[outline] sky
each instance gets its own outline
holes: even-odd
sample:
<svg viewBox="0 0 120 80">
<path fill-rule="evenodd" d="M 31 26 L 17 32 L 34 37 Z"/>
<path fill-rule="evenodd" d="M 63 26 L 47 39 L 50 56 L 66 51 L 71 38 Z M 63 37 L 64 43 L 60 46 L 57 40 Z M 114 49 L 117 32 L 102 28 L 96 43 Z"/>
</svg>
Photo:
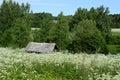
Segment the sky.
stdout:
<svg viewBox="0 0 120 80">
<path fill-rule="evenodd" d="M 27 2 L 31 5 L 31 9 L 34 13 L 45 12 L 51 13 L 53 16 L 57 16 L 60 12 L 63 12 L 65 16 L 66 15 L 74 15 L 74 14 L 78 7 L 79 8 L 87 8 L 88 10 L 92 7 L 96 8 L 102 6 L 100 5 L 104 5 L 104 7 L 109 7 L 110 14 L 119 14 L 120 12 L 120 0 L 13 0 L 20 3 L 27 3 Z M 3 0 L 0 0 L 0 5 L 1 5 Z"/>
</svg>

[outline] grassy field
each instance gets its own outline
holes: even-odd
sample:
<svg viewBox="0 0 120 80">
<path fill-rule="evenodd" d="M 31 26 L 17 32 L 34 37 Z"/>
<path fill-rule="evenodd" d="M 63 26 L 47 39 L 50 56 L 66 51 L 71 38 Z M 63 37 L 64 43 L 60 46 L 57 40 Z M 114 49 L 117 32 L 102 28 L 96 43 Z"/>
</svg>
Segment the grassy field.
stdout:
<svg viewBox="0 0 120 80">
<path fill-rule="evenodd" d="M 62 53 L 62 52 L 53 53 L 49 54 L 43 54 L 27 53 L 23 50 L 25 49 L 13 49 L 15 50 L 8 48 L 0 48 L 0 80 L 120 80 L 120 55 L 108 55 L 106 56 L 102 54 L 98 54 L 94 55 L 95 54 L 89 54 L 89 55 L 84 53 L 78 54 L 70 54 L 66 52 Z"/>
<path fill-rule="evenodd" d="M 117 35 L 115 36 L 120 35 L 120 29 L 118 28 L 113 28 L 112 30 L 111 28 L 112 35 Z"/>
<path fill-rule="evenodd" d="M 111 29 L 111 32 L 120 32 L 120 29 L 118 28 L 115 28 Z"/>
</svg>

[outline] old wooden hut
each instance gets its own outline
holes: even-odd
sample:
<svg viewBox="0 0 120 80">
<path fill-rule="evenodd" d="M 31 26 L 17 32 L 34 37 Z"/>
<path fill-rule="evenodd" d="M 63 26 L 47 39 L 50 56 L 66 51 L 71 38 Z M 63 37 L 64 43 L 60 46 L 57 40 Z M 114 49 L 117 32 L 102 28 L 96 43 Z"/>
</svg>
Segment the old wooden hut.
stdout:
<svg viewBox="0 0 120 80">
<path fill-rule="evenodd" d="M 30 42 L 26 47 L 26 49 L 24 49 L 28 52 L 32 52 L 41 53 L 47 53 L 54 52 L 58 51 L 58 48 L 55 43 L 42 43 Z"/>
</svg>

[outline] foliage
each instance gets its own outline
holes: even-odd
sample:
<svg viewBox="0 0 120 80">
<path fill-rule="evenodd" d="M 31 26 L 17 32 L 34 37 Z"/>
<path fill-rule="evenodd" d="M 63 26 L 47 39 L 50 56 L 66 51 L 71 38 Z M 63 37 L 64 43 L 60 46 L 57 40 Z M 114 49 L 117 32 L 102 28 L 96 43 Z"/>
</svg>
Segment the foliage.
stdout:
<svg viewBox="0 0 120 80">
<path fill-rule="evenodd" d="M 78 8 L 73 17 L 69 24 L 70 30 L 71 32 L 73 28 L 78 25 L 79 22 L 83 20 L 88 19 L 87 17 L 88 13 L 87 9 Z"/>
<path fill-rule="evenodd" d="M 93 6 L 90 10 L 79 8 L 77 10 L 73 16 L 72 15 L 64 16 L 61 12 L 58 16 L 54 17 L 53 17 L 51 13 L 44 13 L 46 12 L 38 13 L 30 13 L 30 6 L 28 3 L 24 4 L 25 3 L 20 4 L 11 0 L 3 0 L 3 2 L 0 7 L 0 46 L 5 47 L 12 47 L 16 48 L 17 47 L 21 48 L 26 46 L 29 41 L 40 42 L 49 42 L 56 43 L 59 47 L 62 50 L 66 50 L 67 47 L 70 51 L 77 52 L 86 52 L 91 53 L 95 52 L 108 53 L 108 51 L 106 47 L 106 44 L 112 45 L 116 45 L 120 44 L 120 38 L 119 33 L 116 35 L 111 34 L 111 27 L 119 27 L 120 23 L 120 15 L 118 14 L 109 15 L 109 8 L 105 8 L 104 6 L 101 6 L 95 9 Z M 31 31 L 30 27 L 34 28 L 38 28 L 37 30 L 33 30 Z M 31 39 L 32 37 L 32 41 Z M 71 38 L 71 42 L 70 40 Z"/>
<path fill-rule="evenodd" d="M 110 53 L 113 54 L 119 54 L 120 52 L 120 45 L 107 45 L 107 47 Z"/>
<path fill-rule="evenodd" d="M 32 27 L 35 28 L 44 28 L 46 24 L 46 23 L 50 23 L 53 19 L 52 14 L 43 12 L 41 13 L 33 13 L 32 16 L 33 16 L 32 23 Z M 50 24 L 46 25 L 49 26 L 49 25 Z"/>
<path fill-rule="evenodd" d="M 106 56 L 102 54 L 96 54 L 98 55 L 92 54 L 82 54 L 84 53 L 78 54 L 70 54 L 68 53 L 64 54 L 60 53 L 50 54 L 29 54 L 24 51 L 24 49 L 13 49 L 15 50 L 8 48 L 0 48 L 0 79 L 3 80 L 13 80 L 13 79 L 17 80 L 21 79 L 22 80 L 32 80 L 30 79 L 39 80 L 119 80 L 120 78 L 120 63 L 119 65 L 120 59 L 120 55 L 108 55 Z"/>
<path fill-rule="evenodd" d="M 113 28 L 111 31 L 111 37 L 110 35 L 109 45 L 107 45 L 108 49 L 111 54 L 116 54 L 120 52 L 120 37 L 119 33 L 120 35 L 119 28 L 117 29 L 118 28 Z"/>
<path fill-rule="evenodd" d="M 120 14 L 110 14 L 112 15 L 108 15 L 111 17 L 112 21 L 111 28 L 120 28 Z"/>
<path fill-rule="evenodd" d="M 103 36 L 105 38 L 107 45 L 110 39 L 111 31 L 111 26 L 110 28 L 111 24 L 111 19 L 108 14 L 109 14 L 109 8 L 104 8 L 104 6 L 101 6 L 96 9 L 97 10 L 97 14 L 98 14 L 96 18 L 96 27 L 101 31 Z"/>
<path fill-rule="evenodd" d="M 97 18 L 98 14 L 97 10 L 93 7 L 89 10 L 91 11 L 88 11 L 88 19 L 90 19 L 94 21 L 96 21 L 96 16 Z"/>
<path fill-rule="evenodd" d="M 107 50 L 106 47 L 104 40 L 104 39 L 101 34 L 96 27 L 96 23 L 94 21 L 90 20 L 84 20 L 80 22 L 79 23 L 76 27 L 75 27 L 73 31 L 73 35 L 72 39 L 73 39 L 71 44 L 69 46 L 71 47 L 67 49 L 71 49 L 69 50 L 72 51 L 76 53 L 77 51 L 77 53 L 81 52 L 92 53 L 98 52 L 100 51 L 106 54 L 109 52 Z"/>
<path fill-rule="evenodd" d="M 26 46 L 30 40 L 31 40 L 30 35 L 31 28 L 29 27 L 30 25 L 25 18 L 21 18 L 17 20 L 16 20 L 14 24 L 14 27 L 10 30 L 11 32 L 12 39 L 10 40 L 12 44 L 15 44 L 10 46 L 13 46 L 21 48 Z"/>
<path fill-rule="evenodd" d="M 69 29 L 67 21 L 64 17 L 63 13 L 60 13 L 58 16 L 58 18 L 56 26 L 53 26 L 51 29 L 49 33 L 49 41 L 52 42 L 56 43 L 61 50 L 67 49 L 66 48 L 69 42 Z"/>
<path fill-rule="evenodd" d="M 29 41 L 28 37 L 29 39 L 30 27 L 30 15 L 28 15 L 28 14 L 30 10 L 30 5 L 27 3 L 26 5 L 22 3 L 21 5 L 18 3 L 14 2 L 11 0 L 5 1 L 7 0 L 3 0 L 3 2 L 0 8 L 0 35 L 1 33 L 0 45 L 6 47 L 10 46 L 10 45 L 18 47 L 24 47 Z"/>
<path fill-rule="evenodd" d="M 99 30 L 100 32 L 101 30 L 102 34 L 106 41 L 108 43 L 110 35 L 110 30 L 111 32 L 110 28 L 111 29 L 110 27 L 111 23 L 111 19 L 109 15 L 109 9 L 108 8 L 104 8 L 104 6 L 101 6 L 96 9 L 95 9 L 92 7 L 89 12 L 88 10 L 83 8 L 84 9 L 78 8 L 77 10 L 73 16 L 73 17 L 69 24 L 70 28 L 70 30 L 71 32 L 73 28 L 74 30 L 75 25 L 76 27 L 80 21 L 88 19 L 88 20 L 92 20 L 96 22 L 96 26 Z"/>
<path fill-rule="evenodd" d="M 109 44 L 116 45 L 120 45 L 120 34 L 119 36 L 120 33 L 116 33 L 112 32 L 114 33 L 110 36 L 110 39 Z"/>
<path fill-rule="evenodd" d="M 33 21 L 32 19 L 32 27 L 35 27 L 40 29 L 38 30 L 33 31 L 33 34 L 32 32 L 33 36 L 33 41 L 36 42 L 48 42 L 49 31 L 54 24 L 53 22 L 53 18 L 51 14 L 47 13 L 43 13 L 45 12 L 41 13 L 37 13 L 33 15 L 34 19 Z"/>
</svg>

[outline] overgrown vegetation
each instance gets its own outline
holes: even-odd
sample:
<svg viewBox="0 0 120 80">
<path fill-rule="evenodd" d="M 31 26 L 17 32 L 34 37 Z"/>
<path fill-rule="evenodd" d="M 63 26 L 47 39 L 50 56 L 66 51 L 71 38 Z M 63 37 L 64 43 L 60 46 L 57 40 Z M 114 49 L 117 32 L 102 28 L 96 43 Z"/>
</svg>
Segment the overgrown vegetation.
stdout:
<svg viewBox="0 0 120 80">
<path fill-rule="evenodd" d="M 44 13 L 31 13 L 30 10 L 30 6 L 27 2 L 27 4 L 21 3 L 23 4 L 20 4 L 11 0 L 3 0 L 3 2 L 1 6 L 0 7 L 0 36 L 1 34 L 0 41 L 0 46 L 3 47 L 10 47 L 17 48 L 17 47 L 21 48 L 26 46 L 30 41 L 39 42 L 56 43 L 60 49 L 61 50 L 68 50 L 68 51 L 76 53 L 77 52 L 84 52 L 93 53 L 98 52 L 106 54 L 109 52 L 106 46 L 111 45 L 118 45 L 120 37 L 112 35 L 111 31 L 111 27 L 119 27 L 119 14 L 117 15 L 110 15 L 109 12 L 109 8 L 105 8 L 104 6 L 99 6 L 101 7 L 95 8 L 93 7 L 89 10 L 82 8 L 78 8 L 75 13 L 74 15 L 66 16 L 65 17 L 63 13 L 60 13 L 57 17 L 53 17 L 52 14 L 43 12 Z M 35 30 L 31 30 L 31 28 L 38 28 Z"/>
<path fill-rule="evenodd" d="M 112 20 L 112 22 L 111 27 L 114 28 L 120 28 L 120 14 L 111 14 L 110 16 Z"/>
<path fill-rule="evenodd" d="M 19 80 L 32 80 L 30 79 L 37 80 L 119 80 L 120 78 L 120 63 L 119 65 L 120 59 L 120 55 L 108 55 L 106 56 L 102 54 L 96 54 L 98 55 L 93 54 L 89 54 L 89 55 L 84 53 L 78 54 L 60 53 L 62 52 L 47 54 L 30 54 L 25 52 L 24 49 L 13 49 L 15 50 L 8 48 L 0 48 L 0 79 L 3 80 L 14 80 L 12 79 Z"/>
<path fill-rule="evenodd" d="M 0 46 L 7 47 L 21 47 L 19 48 L 26 46 L 27 44 L 30 40 L 30 28 L 31 30 L 30 26 L 31 28 L 30 23 L 30 15 L 28 15 L 30 10 L 30 6 L 27 2 L 27 4 L 20 4 L 22 5 L 18 4 L 20 3 L 14 2 L 11 0 L 3 0 L 3 2 L 1 6 L 0 7 L 0 37 L 1 35 L 0 40 Z"/>
<path fill-rule="evenodd" d="M 96 22 L 91 20 L 83 20 L 79 23 L 78 24 L 78 25 L 74 27 L 72 34 L 72 41 L 68 48 L 68 50 L 73 51 L 75 53 L 83 52 L 92 53 L 96 53 L 101 52 L 102 54 L 102 52 L 106 54 L 107 52 L 108 54 L 108 51 L 105 45 L 105 42 L 103 37 L 101 33 L 96 27 Z"/>
<path fill-rule="evenodd" d="M 109 9 L 104 7 L 105 6 L 101 6 L 95 9 L 93 7 L 89 10 L 82 8 L 78 8 L 75 13 L 74 15 L 64 16 L 63 12 L 61 12 L 58 16 L 54 17 L 53 17 L 51 13 L 34 13 L 30 12 L 30 4 L 23 4 L 25 3 L 20 4 L 11 0 L 3 0 L 3 2 L 1 6 L 0 7 L 0 47 L 8 47 L 6 48 L 0 48 L 0 80 L 119 80 L 120 78 L 120 42 L 120 37 L 119 32 L 113 32 L 112 33 L 111 28 L 120 28 L 120 14 L 109 14 Z M 61 52 L 46 54 L 48 53 L 38 54 L 29 54 L 25 52 L 24 48 L 30 41 L 39 42 L 56 43 Z M 99 54 L 99 53 L 103 53 L 104 54 Z M 111 55 L 111 54 L 115 54 L 116 55 Z M 75 54 L 70 54 L 73 53 Z M 104 55 L 107 54 L 109 55 Z"/>
<path fill-rule="evenodd" d="M 32 14 L 32 21 L 31 25 L 32 23 L 32 28 L 38 28 L 38 30 L 33 30 L 32 34 L 33 38 L 33 41 L 36 42 L 48 42 L 48 39 L 49 31 L 54 25 L 53 21 L 53 17 L 52 14 L 48 13 L 43 13 L 45 12 L 41 13 L 38 13 Z"/>
<path fill-rule="evenodd" d="M 68 45 L 70 40 L 69 37 L 69 28 L 68 24 L 67 19 L 66 20 L 62 12 L 58 15 L 58 19 L 56 25 L 51 28 L 49 32 L 49 37 L 48 35 L 49 39 L 49 42 L 53 42 L 57 44 L 61 50 L 66 50 L 66 48 Z"/>
<path fill-rule="evenodd" d="M 116 31 L 112 31 L 112 33 L 110 39 L 109 44 L 107 45 L 110 53 L 116 54 L 120 53 L 120 34 L 119 36 L 120 32 Z"/>
</svg>

